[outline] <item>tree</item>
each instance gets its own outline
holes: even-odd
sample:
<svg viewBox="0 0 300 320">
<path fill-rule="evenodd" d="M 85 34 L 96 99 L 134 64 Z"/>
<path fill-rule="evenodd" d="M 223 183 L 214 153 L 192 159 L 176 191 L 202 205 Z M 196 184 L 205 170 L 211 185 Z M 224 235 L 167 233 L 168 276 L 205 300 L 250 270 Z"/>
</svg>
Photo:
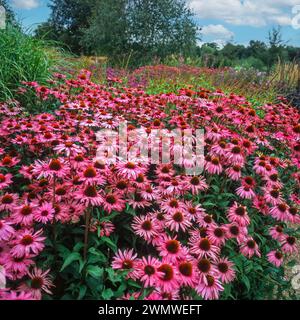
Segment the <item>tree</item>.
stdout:
<svg viewBox="0 0 300 320">
<path fill-rule="evenodd" d="M 87 53 L 90 53 L 100 55 L 109 55 L 110 57 L 114 57 L 123 53 L 128 50 L 128 28 L 126 0 L 98 0 L 98 1 L 92 16 L 88 27 L 84 29 L 81 43 Z"/>
<path fill-rule="evenodd" d="M 92 0 L 52 0 L 49 6 L 52 10 L 50 18 L 47 24 L 43 24 L 39 29 L 37 33 L 41 36 L 43 32 L 49 35 L 54 35 L 55 39 L 60 41 L 64 43 L 69 46 L 72 51 L 76 53 L 80 53 L 84 50 L 81 45 L 81 39 L 83 35 L 83 30 L 89 27 L 90 22 L 89 21 L 95 6 L 98 1 Z"/>
<path fill-rule="evenodd" d="M 189 55 L 196 47 L 197 33 L 197 28 L 193 19 L 193 14 L 184 0 L 128 0 L 128 11 L 130 43 L 135 52 L 139 53 L 139 57 L 156 56 L 163 58 L 171 54 Z"/>
<path fill-rule="evenodd" d="M 284 42 L 282 39 L 281 27 L 279 25 L 277 28 L 273 27 L 271 31 L 269 31 L 268 39 L 269 43 L 269 52 L 267 66 L 268 64 L 268 69 L 270 70 L 273 65 L 279 60 L 283 60 L 284 56 Z"/>
</svg>

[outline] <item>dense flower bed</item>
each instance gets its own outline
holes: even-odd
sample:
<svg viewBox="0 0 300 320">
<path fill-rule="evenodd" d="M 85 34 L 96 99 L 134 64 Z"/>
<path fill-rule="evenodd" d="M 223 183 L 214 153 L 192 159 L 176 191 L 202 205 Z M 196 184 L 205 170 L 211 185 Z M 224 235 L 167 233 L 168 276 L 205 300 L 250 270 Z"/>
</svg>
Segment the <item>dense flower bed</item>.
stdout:
<svg viewBox="0 0 300 320">
<path fill-rule="evenodd" d="M 48 89 L 31 82 L 21 91 L 34 90 L 40 102 L 59 100 L 61 106 L 52 114 L 26 115 L 15 101 L 0 105 L 0 268 L 2 283 L 6 278 L 6 288 L 0 289 L 0 299 L 76 298 L 81 299 L 194 299 L 264 298 L 281 293 L 291 285 L 284 279 L 283 261 L 285 257 L 296 252 L 296 228 L 300 221 L 299 210 L 300 124 L 298 111 L 282 103 L 263 106 L 258 115 L 244 98 L 236 95 L 225 96 L 222 92 L 194 91 L 183 89 L 178 93 L 150 95 L 136 88 L 107 87 L 91 83 L 89 72 L 83 72 L 77 79 L 65 80 L 60 74 Z M 119 161 L 116 165 L 95 160 L 98 144 L 95 133 L 102 128 L 117 130 L 119 123 L 128 120 L 128 131 L 144 126 L 151 137 L 151 129 L 205 128 L 205 160 L 203 176 L 185 176 L 181 167 L 172 163 L 155 165 L 139 161 Z"/>
</svg>

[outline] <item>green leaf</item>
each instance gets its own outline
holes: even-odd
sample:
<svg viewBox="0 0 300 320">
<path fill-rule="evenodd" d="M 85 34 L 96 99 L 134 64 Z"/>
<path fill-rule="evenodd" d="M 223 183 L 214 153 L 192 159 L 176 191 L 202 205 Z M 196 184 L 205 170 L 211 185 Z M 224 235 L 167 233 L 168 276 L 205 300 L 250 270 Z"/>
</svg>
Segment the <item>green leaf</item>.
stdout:
<svg viewBox="0 0 300 320">
<path fill-rule="evenodd" d="M 105 289 L 102 293 L 102 298 L 105 300 L 111 300 L 111 299 L 114 295 L 113 291 L 109 288 L 107 289 Z"/>
<path fill-rule="evenodd" d="M 243 275 L 241 279 L 242 281 L 245 285 L 248 291 L 249 292 L 251 288 L 251 285 L 248 277 L 244 275 Z"/>
<path fill-rule="evenodd" d="M 101 268 L 97 266 L 93 265 L 89 265 L 87 268 L 87 271 L 86 271 L 88 275 L 90 275 L 95 278 L 100 278 L 103 274 L 103 268 Z"/>
<path fill-rule="evenodd" d="M 78 298 L 76 299 L 81 300 L 84 298 L 84 297 L 86 293 L 87 289 L 87 287 L 83 285 L 81 286 L 80 286 Z"/>
<path fill-rule="evenodd" d="M 101 240 L 107 244 L 112 250 L 116 252 L 117 251 L 117 247 L 115 243 L 113 242 L 112 241 L 110 238 L 106 237 L 102 237 Z"/>
<path fill-rule="evenodd" d="M 81 255 L 77 252 L 72 252 L 65 260 L 61 269 L 59 270 L 62 271 L 73 262 L 76 261 L 80 261 L 81 259 Z"/>
</svg>

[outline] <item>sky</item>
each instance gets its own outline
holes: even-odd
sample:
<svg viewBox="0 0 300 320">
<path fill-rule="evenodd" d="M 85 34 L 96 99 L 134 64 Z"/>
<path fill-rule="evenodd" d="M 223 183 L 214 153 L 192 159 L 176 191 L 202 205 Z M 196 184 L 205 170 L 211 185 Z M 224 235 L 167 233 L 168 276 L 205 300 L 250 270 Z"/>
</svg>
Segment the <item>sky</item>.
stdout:
<svg viewBox="0 0 300 320">
<path fill-rule="evenodd" d="M 202 40 L 198 43 L 209 42 L 216 42 L 222 46 L 229 41 L 240 44 L 247 45 L 250 40 L 258 40 L 267 41 L 268 32 L 272 27 L 281 26 L 283 38 L 286 43 L 290 45 L 300 46 L 300 0 L 187 0 L 188 4 L 194 12 L 196 21 L 202 29 Z M 50 14 L 50 10 L 48 7 L 49 0 L 9 0 L 19 19 L 27 30 L 32 30 L 40 23 L 47 20 Z"/>
</svg>

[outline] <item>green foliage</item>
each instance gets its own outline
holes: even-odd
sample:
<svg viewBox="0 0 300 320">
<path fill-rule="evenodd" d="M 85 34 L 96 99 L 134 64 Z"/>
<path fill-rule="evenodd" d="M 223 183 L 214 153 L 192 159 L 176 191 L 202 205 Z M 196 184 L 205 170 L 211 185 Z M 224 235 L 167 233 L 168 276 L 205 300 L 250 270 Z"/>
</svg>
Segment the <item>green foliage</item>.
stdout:
<svg viewBox="0 0 300 320">
<path fill-rule="evenodd" d="M 171 54 L 190 55 L 196 50 L 197 28 L 192 13 L 184 0 L 114 0 L 110 1 L 100 0 L 96 2 L 89 0 L 52 0 L 51 8 L 52 12 L 50 20 L 42 25 L 37 29 L 36 34 L 39 38 L 54 39 L 62 42 L 77 54 L 81 53 L 97 55 L 108 55 L 114 64 L 130 64 L 136 66 L 151 62 L 155 58 L 163 59 Z"/>
<path fill-rule="evenodd" d="M 50 69 L 53 63 L 46 53 L 44 43 L 24 34 L 14 27 L 8 26 L 7 30 L 0 30 L 0 59 L 1 63 L 0 68 L 0 100 L 4 101 L 15 97 L 16 92 L 22 81 L 37 81 L 44 82 L 50 77 Z"/>
</svg>

